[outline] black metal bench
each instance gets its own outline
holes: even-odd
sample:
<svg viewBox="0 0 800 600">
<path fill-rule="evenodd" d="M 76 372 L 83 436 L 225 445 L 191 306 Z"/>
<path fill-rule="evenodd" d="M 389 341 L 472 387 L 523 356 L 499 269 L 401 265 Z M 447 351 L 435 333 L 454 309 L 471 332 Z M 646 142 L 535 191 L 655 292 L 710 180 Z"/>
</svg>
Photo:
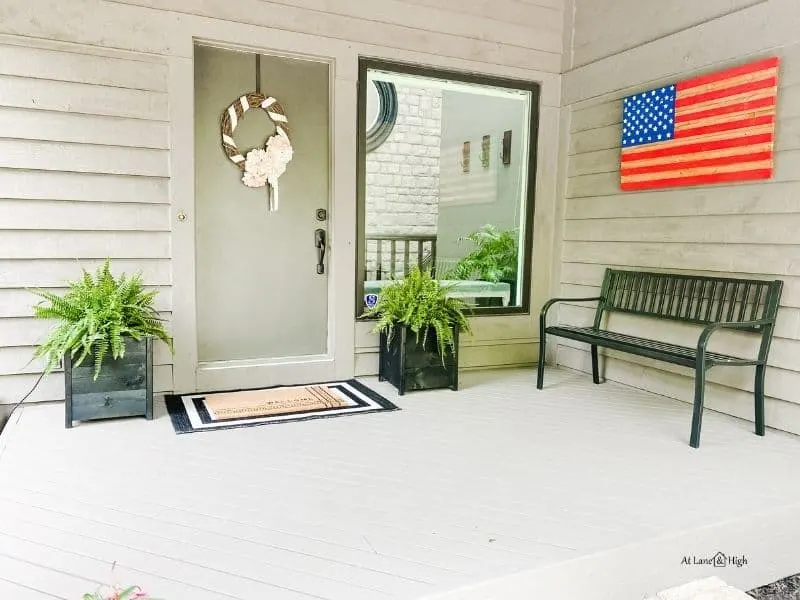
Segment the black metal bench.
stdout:
<svg viewBox="0 0 800 600">
<path fill-rule="evenodd" d="M 552 335 L 590 344 L 594 384 L 599 384 L 598 347 L 603 347 L 695 369 L 695 391 L 690 446 L 698 449 L 701 428 L 706 372 L 713 366 L 755 366 L 755 430 L 758 435 L 764 436 L 764 387 L 765 371 L 783 284 L 781 280 L 769 281 L 606 269 L 600 296 L 591 298 L 554 298 L 545 303 L 540 315 L 540 342 L 537 381 L 537 388 L 542 390 L 545 362 L 546 334 Z M 704 326 L 695 348 L 610 331 L 603 327 L 604 313 L 616 312 Z M 711 334 L 720 329 L 736 330 L 760 335 L 761 341 L 757 358 L 747 358 L 712 352 L 707 349 Z M 598 301 L 594 322 L 591 327 L 563 325 L 546 327 L 547 311 L 557 302 L 583 302 Z"/>
</svg>

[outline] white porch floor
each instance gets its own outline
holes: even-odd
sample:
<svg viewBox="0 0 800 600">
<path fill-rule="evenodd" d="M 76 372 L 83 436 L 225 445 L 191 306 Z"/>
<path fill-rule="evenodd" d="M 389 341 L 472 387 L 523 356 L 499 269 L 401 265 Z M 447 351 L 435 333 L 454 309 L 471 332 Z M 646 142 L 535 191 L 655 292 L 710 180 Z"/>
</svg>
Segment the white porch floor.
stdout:
<svg viewBox="0 0 800 600">
<path fill-rule="evenodd" d="M 707 410 L 700 450 L 688 448 L 690 405 L 612 384 L 594 386 L 586 375 L 549 368 L 545 391 L 535 391 L 533 370 L 466 374 L 461 391 L 415 392 L 398 399 L 389 385 L 364 381 L 397 403 L 403 411 L 177 436 L 162 408 L 153 422 L 137 419 L 87 423 L 64 430 L 62 405 L 30 406 L 15 415 L 0 439 L 0 600 L 78 599 L 102 583 L 140 584 L 157 597 L 169 600 L 356 600 L 415 599 L 453 590 L 446 598 L 510 600 L 518 598 L 635 598 L 712 573 L 745 590 L 800 570 L 800 476 L 800 438 L 769 429 L 764 439 L 753 435 L 751 424 Z M 710 567 L 679 565 L 683 555 L 708 556 L 718 551 L 747 556 L 748 565 L 710 571 Z"/>
</svg>

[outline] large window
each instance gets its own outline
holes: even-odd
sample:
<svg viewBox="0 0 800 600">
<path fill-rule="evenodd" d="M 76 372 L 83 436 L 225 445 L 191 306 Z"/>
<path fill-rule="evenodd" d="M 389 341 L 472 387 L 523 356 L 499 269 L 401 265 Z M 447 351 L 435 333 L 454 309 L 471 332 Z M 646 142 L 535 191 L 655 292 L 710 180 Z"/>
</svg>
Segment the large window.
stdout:
<svg viewBox="0 0 800 600">
<path fill-rule="evenodd" d="M 371 60 L 361 59 L 359 81 L 359 192 L 357 314 L 361 316 L 383 287 L 418 266 L 451 286 L 452 293 L 466 300 L 480 314 L 523 312 L 529 310 L 534 177 L 538 106 L 538 84 L 447 72 Z"/>
</svg>

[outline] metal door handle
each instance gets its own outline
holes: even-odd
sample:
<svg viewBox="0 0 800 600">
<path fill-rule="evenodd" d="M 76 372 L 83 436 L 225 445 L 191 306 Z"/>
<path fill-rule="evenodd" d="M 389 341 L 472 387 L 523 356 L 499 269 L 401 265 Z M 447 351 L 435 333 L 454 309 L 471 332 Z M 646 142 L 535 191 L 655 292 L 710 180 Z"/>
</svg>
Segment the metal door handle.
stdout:
<svg viewBox="0 0 800 600">
<path fill-rule="evenodd" d="M 326 234 L 325 230 L 320 228 L 315 230 L 315 246 L 317 249 L 317 264 L 316 268 L 317 274 L 324 274 L 325 270 L 324 263 L 324 258 L 326 250 Z"/>
</svg>

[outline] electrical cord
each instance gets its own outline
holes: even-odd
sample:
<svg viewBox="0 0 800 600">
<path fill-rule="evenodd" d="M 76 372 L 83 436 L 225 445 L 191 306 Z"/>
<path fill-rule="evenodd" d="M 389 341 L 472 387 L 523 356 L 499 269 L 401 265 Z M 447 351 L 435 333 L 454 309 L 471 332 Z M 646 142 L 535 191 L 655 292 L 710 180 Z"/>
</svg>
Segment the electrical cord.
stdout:
<svg viewBox="0 0 800 600">
<path fill-rule="evenodd" d="M 34 385 L 27 394 L 20 399 L 12 408 L 7 419 L 9 422 L 14 413 L 33 393 L 38 387 L 44 377 L 45 373 L 46 372 L 42 372 L 39 376 Z"/>
</svg>

